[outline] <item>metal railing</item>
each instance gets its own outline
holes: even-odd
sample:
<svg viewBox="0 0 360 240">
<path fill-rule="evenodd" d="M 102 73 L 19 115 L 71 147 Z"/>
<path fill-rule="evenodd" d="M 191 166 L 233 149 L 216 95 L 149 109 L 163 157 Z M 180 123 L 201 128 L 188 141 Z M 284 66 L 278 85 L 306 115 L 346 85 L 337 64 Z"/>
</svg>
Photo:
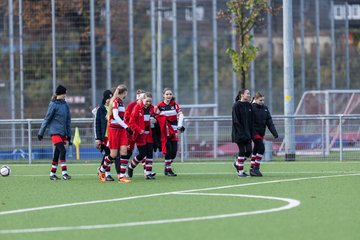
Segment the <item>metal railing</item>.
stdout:
<svg viewBox="0 0 360 240">
<path fill-rule="evenodd" d="M 268 130 L 264 139 L 272 144 L 266 144 L 271 157 L 282 159 L 285 153 L 284 138 L 284 126 L 286 117 L 294 119 L 295 137 L 295 147 L 296 159 L 307 160 L 360 160 L 360 115 L 298 115 L 290 116 L 274 115 L 273 120 L 279 134 L 279 139 L 273 139 Z M 192 160 L 214 160 L 231 159 L 237 155 L 237 146 L 231 142 L 231 116 L 205 116 L 201 117 L 185 117 L 186 131 L 180 135 L 179 154 L 181 161 Z M 52 159 L 52 144 L 50 138 L 46 136 L 41 142 L 37 140 L 37 133 L 43 119 L 25 119 L 23 120 L 0 120 L 0 160 L 25 160 L 30 164 L 39 159 Z M 94 146 L 94 118 L 73 118 L 72 123 L 73 129 L 78 126 L 82 143 L 80 148 L 81 158 L 87 160 L 98 159 L 102 156 Z M 72 150 L 69 147 L 69 159 L 73 159 Z M 155 154 L 156 157 L 162 154 Z"/>
</svg>

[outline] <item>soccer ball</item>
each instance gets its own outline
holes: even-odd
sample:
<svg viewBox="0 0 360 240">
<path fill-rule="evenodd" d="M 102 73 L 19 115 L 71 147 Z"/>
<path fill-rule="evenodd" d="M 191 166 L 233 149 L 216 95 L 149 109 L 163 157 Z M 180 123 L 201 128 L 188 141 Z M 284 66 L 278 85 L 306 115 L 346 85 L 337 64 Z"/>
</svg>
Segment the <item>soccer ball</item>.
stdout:
<svg viewBox="0 0 360 240">
<path fill-rule="evenodd" d="M 6 165 L 2 165 L 4 166 L 1 166 L 0 171 L 0 175 L 4 177 L 6 177 L 10 175 L 11 171 L 10 167 Z"/>
</svg>

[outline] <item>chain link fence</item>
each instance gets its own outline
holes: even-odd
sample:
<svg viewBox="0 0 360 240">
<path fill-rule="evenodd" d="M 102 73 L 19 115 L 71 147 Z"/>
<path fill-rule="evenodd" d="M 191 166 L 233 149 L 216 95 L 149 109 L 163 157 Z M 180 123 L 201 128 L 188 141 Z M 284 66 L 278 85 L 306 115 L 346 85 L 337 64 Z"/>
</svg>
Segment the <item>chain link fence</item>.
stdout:
<svg viewBox="0 0 360 240">
<path fill-rule="evenodd" d="M 12 119 L 41 118 L 46 109 L 56 84 L 64 84 L 68 89 L 68 99 L 74 118 L 91 117 L 91 110 L 101 99 L 102 91 L 123 82 L 128 85 L 131 93 L 128 101 L 132 100 L 137 87 L 153 92 L 155 99 L 160 99 L 157 86 L 173 88 L 177 98 L 181 104 L 216 104 L 220 115 L 229 115 L 231 110 L 230 106 L 238 90 L 239 76 L 233 75 L 230 61 L 224 50 L 232 46 L 232 31 L 229 23 L 222 19 L 217 19 L 213 13 L 226 8 L 226 0 L 137 0 L 121 1 L 99 0 L 79 1 L 57 0 L 11 0 L 0 2 L 0 99 L 0 119 Z M 295 55 L 294 53 L 295 104 L 297 104 L 305 90 L 339 89 L 360 88 L 359 73 L 360 62 L 359 25 L 359 5 L 349 0 L 349 17 L 345 18 L 345 0 L 330 1 L 296 0 L 293 4 Z M 254 44 L 259 47 L 259 53 L 254 63 L 253 77 L 254 85 L 249 82 L 245 84 L 253 90 L 263 92 L 268 99 L 270 111 L 275 114 L 283 114 L 283 88 L 282 11 L 266 19 L 263 26 L 254 26 Z M 281 7 L 282 0 L 268 1 L 273 7 Z M 161 71 L 161 85 L 159 81 L 157 71 Z M 219 81 L 219 87 L 215 89 L 215 81 Z M 214 59 L 218 62 L 215 72 Z M 218 55 L 214 55 L 214 45 Z M 161 48 L 161 58 L 157 57 Z M 195 15 L 197 21 L 192 21 Z M 175 45 L 177 51 L 174 55 Z"/>
<path fill-rule="evenodd" d="M 338 161 L 349 160 L 359 160 L 360 142 L 360 115 L 333 115 L 307 116 L 289 116 L 294 119 L 295 128 L 296 160 Z M 186 130 L 180 137 L 177 159 L 184 161 L 234 160 L 238 152 L 237 145 L 231 142 L 231 116 L 222 117 L 186 117 L 185 122 Z M 41 142 L 37 140 L 37 134 L 42 120 L 29 119 L 27 120 L 0 120 L 0 161 L 9 161 L 25 163 L 32 163 L 52 159 L 53 150 L 50 138 L 46 135 Z M 79 162 L 99 161 L 102 156 L 94 144 L 94 119 L 90 118 L 78 119 L 72 119 L 72 128 L 78 127 L 81 140 Z M 284 116 L 273 116 L 273 120 L 279 134 L 279 138 L 275 139 L 267 132 L 265 139 L 266 151 L 264 160 L 284 160 L 285 148 L 284 141 Z M 75 148 L 68 146 L 67 157 L 70 161 L 75 160 Z M 157 152 L 154 159 L 162 161 L 162 154 Z M 12 145 L 12 134 L 16 139 Z"/>
</svg>

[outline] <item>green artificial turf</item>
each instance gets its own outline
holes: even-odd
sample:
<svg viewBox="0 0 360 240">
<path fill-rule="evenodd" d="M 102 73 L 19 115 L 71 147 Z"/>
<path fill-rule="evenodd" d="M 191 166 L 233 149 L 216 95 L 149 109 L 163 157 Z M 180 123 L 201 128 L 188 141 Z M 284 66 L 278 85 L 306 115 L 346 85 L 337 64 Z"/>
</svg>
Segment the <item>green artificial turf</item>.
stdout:
<svg viewBox="0 0 360 240">
<path fill-rule="evenodd" d="M 60 180 L 55 182 L 48 179 L 50 164 L 22 165 L 18 164 L 10 165 L 12 172 L 9 177 L 0 177 L 0 240 L 33 239 L 78 239 L 207 239 L 319 239 L 360 239 L 360 207 L 358 203 L 360 196 L 360 162 L 329 162 L 296 161 L 263 163 L 262 170 L 264 177 L 238 178 L 230 162 L 192 163 L 174 163 L 175 171 L 179 174 L 176 178 L 166 177 L 162 174 L 164 164 L 156 163 L 153 169 L 158 173 L 155 181 L 145 181 L 140 165 L 135 171 L 135 175 L 130 184 L 122 184 L 115 182 L 100 183 L 97 179 L 96 173 L 97 165 L 69 163 L 68 167 L 73 178 L 69 181 Z M 298 206 L 281 211 L 265 212 L 288 205 L 288 202 L 271 199 L 257 198 L 256 196 L 284 198 L 301 202 Z M 10 211 L 22 209 L 26 211 L 14 213 Z M 242 216 L 228 216 L 237 213 Z M 12 234 L 7 230 L 17 230 Z M 213 219 L 200 219 L 209 216 Z M 49 205 L 48 209 L 42 208 Z"/>
</svg>

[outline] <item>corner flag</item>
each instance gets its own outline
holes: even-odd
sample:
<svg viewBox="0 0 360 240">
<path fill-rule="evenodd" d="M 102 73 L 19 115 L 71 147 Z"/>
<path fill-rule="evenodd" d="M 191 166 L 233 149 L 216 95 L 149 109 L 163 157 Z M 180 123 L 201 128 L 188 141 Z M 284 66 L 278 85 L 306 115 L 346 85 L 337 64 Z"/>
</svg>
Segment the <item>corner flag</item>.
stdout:
<svg viewBox="0 0 360 240">
<path fill-rule="evenodd" d="M 75 144 L 76 152 L 76 160 L 79 160 L 80 158 L 80 154 L 79 147 L 81 143 L 81 141 L 78 127 L 75 128 L 75 133 L 73 141 L 74 146 Z"/>
</svg>

